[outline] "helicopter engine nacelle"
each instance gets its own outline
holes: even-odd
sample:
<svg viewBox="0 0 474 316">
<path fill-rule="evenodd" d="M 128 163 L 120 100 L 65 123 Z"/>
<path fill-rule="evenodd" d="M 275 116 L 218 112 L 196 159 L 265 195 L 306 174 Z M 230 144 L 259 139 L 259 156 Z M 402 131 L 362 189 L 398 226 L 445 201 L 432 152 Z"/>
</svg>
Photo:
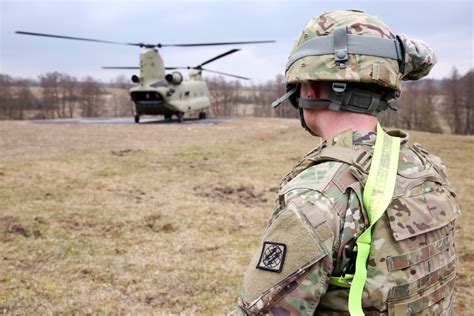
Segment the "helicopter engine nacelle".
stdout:
<svg viewBox="0 0 474 316">
<path fill-rule="evenodd" d="M 133 82 L 138 84 L 139 82 L 140 84 L 140 80 L 138 76 L 136 75 L 132 75 L 131 80 Z"/>
<path fill-rule="evenodd" d="M 165 77 L 166 81 L 175 85 L 179 85 L 183 80 L 183 75 L 179 72 L 175 71 L 170 74 L 167 74 Z"/>
</svg>

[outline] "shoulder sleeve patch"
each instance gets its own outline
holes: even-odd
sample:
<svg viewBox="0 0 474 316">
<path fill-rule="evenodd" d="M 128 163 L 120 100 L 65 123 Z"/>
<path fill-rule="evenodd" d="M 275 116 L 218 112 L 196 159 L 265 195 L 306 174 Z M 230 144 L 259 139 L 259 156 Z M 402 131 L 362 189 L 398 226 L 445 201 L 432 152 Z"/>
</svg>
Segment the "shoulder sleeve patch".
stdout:
<svg viewBox="0 0 474 316">
<path fill-rule="evenodd" d="M 266 240 L 263 245 L 262 250 L 260 255 L 260 259 L 258 263 L 257 268 L 273 272 L 281 272 L 283 268 L 284 261 L 286 254 L 286 245 L 281 243 L 266 242 Z"/>
<path fill-rule="evenodd" d="M 250 307 L 258 302 L 261 297 L 271 290 L 275 292 L 271 296 L 281 297 L 281 291 L 286 290 L 285 286 L 279 287 L 278 285 L 284 283 L 284 280 L 293 275 L 299 271 L 309 268 L 315 263 L 328 255 L 317 233 L 311 226 L 305 217 L 292 203 L 289 203 L 286 209 L 273 221 L 264 234 L 258 250 L 253 256 L 245 274 L 243 284 L 242 293 L 241 297 L 247 306 Z"/>
</svg>

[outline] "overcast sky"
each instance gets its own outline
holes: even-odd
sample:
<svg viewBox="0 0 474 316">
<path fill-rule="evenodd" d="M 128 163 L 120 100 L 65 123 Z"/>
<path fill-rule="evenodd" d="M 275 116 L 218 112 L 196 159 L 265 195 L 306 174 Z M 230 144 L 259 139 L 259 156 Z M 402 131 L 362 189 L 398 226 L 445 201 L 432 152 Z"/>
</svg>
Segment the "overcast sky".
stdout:
<svg viewBox="0 0 474 316">
<path fill-rule="evenodd" d="M 52 71 L 64 72 L 81 78 L 89 74 L 106 82 L 123 73 L 128 77 L 137 71 L 102 70 L 101 66 L 138 66 L 139 48 L 19 35 L 13 34 L 16 30 L 129 42 L 172 43 L 187 43 L 217 41 L 277 40 L 275 44 L 237 46 L 241 51 L 208 65 L 210 69 L 251 77 L 254 82 L 264 82 L 283 72 L 286 61 L 296 37 L 311 18 L 327 11 L 356 8 L 381 17 L 394 33 L 405 33 L 411 37 L 421 39 L 432 46 L 438 57 L 438 62 L 429 77 L 439 79 L 447 76 L 454 65 L 463 74 L 473 67 L 473 37 L 474 1 L 423 1 L 419 0 L 377 1 L 345 1 L 159 1 L 120 1 L 116 0 L 84 1 L 69 0 L 43 1 L 0 0 L 0 72 L 11 76 L 36 78 L 40 74 Z M 160 52 L 167 66 L 179 66 L 196 65 L 233 47 L 222 46 L 218 47 L 182 48 L 162 48 Z"/>
</svg>

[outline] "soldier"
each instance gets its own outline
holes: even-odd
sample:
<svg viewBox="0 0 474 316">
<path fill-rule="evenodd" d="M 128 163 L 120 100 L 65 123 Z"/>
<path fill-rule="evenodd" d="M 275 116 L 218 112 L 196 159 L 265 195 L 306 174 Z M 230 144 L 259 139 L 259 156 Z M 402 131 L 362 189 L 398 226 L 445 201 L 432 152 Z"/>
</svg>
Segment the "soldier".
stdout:
<svg viewBox="0 0 474 316">
<path fill-rule="evenodd" d="M 389 102 L 400 96 L 400 80 L 416 80 L 428 74 L 437 59 L 425 42 L 410 39 L 404 34 L 397 36 L 378 18 L 356 10 L 325 13 L 311 20 L 297 39 L 286 68 L 287 93 L 273 104 L 277 106 L 286 99 L 299 110 L 302 127 L 325 140 L 307 154 L 282 181 L 278 198 L 267 228 L 245 274 L 239 300 L 239 311 L 244 314 L 364 315 L 447 315 L 452 313 L 456 259 L 454 251 L 454 221 L 460 213 L 442 161 L 418 144 L 408 145 L 408 135 L 402 131 L 385 132 L 377 122 L 376 115 L 385 110 L 395 108 Z"/>
</svg>

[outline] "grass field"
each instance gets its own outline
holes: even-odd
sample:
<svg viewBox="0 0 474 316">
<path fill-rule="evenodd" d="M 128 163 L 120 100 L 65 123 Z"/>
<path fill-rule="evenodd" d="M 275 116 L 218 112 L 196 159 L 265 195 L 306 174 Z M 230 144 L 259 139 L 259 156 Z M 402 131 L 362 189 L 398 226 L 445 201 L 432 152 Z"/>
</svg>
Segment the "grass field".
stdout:
<svg viewBox="0 0 474 316">
<path fill-rule="evenodd" d="M 229 312 L 235 303 L 244 269 L 269 217 L 279 182 L 299 157 L 320 142 L 301 129 L 297 120 L 277 119 L 241 119 L 215 125 L 51 125 L 22 122 L 0 122 L 0 313 L 24 314 L 75 313 L 109 313 L 130 314 L 159 312 L 216 313 Z M 469 213 L 473 205 L 474 179 L 471 165 L 474 160 L 474 138 L 413 132 L 410 138 L 444 158 L 464 212 L 458 223 L 457 248 L 461 263 L 457 285 L 456 316 L 474 311 L 474 233 L 474 215 Z"/>
</svg>

